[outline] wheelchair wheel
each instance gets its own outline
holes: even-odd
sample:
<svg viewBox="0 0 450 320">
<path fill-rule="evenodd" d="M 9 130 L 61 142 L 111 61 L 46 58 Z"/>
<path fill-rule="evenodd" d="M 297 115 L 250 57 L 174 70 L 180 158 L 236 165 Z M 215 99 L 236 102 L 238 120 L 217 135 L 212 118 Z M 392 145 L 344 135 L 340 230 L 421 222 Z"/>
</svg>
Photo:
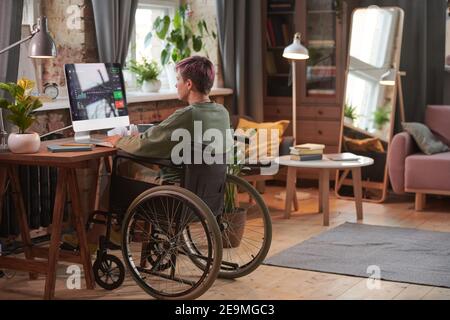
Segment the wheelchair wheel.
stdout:
<svg viewBox="0 0 450 320">
<path fill-rule="evenodd" d="M 167 300 L 190 299 L 196 299 L 209 289 L 217 278 L 222 257 L 222 244 L 220 231 L 215 218 L 211 211 L 201 199 L 186 189 L 172 186 L 164 186 L 152 188 L 138 197 L 131 205 L 124 219 L 122 233 L 122 250 L 125 263 L 135 281 L 142 289 L 155 298 Z M 196 260 L 191 257 L 194 253 L 190 250 L 186 250 L 185 237 L 186 229 L 190 230 L 191 240 L 198 249 L 199 256 L 195 259 L 202 259 L 202 269 L 192 261 Z"/>
<path fill-rule="evenodd" d="M 99 258 L 95 261 L 93 265 L 94 277 L 97 284 L 104 289 L 112 291 L 118 288 L 123 284 L 125 276 L 125 269 L 123 263 L 115 256 L 106 254 Z"/>
<path fill-rule="evenodd" d="M 236 176 L 228 175 L 227 179 L 225 201 L 225 212 L 217 218 L 221 233 L 223 245 L 223 256 L 220 270 L 219 277 L 229 279 L 233 279 L 245 276 L 254 271 L 264 260 L 270 248 L 272 236 L 272 227 L 270 213 L 263 199 L 257 190 L 250 184 L 246 181 Z M 201 254 L 194 244 L 188 247 L 197 254 L 191 255 L 194 259 Z M 191 237 L 189 228 L 187 230 L 187 238 Z M 196 260 L 197 264 L 201 265 L 202 261 Z M 234 203 L 230 202 L 230 198 L 235 200 Z M 186 243 L 191 243 L 187 239 Z M 235 196 L 230 197 L 231 193 Z"/>
</svg>

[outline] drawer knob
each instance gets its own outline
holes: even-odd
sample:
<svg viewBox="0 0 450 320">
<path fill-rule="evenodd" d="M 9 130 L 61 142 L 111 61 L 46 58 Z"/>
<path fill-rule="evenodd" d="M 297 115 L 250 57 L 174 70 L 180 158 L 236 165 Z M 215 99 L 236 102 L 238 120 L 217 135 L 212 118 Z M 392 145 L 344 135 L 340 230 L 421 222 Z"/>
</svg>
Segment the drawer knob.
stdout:
<svg viewBox="0 0 450 320">
<path fill-rule="evenodd" d="M 323 135 L 323 131 L 321 130 L 319 130 L 318 133 L 319 135 Z"/>
<path fill-rule="evenodd" d="M 318 114 L 322 116 L 323 115 L 323 111 L 321 109 L 320 111 L 319 109 Z"/>
</svg>

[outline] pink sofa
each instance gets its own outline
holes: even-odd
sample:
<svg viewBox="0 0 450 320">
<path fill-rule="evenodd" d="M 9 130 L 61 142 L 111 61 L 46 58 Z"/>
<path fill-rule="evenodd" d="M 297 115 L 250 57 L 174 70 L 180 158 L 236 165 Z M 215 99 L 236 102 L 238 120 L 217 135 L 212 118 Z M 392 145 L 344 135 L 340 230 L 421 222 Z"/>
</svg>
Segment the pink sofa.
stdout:
<svg viewBox="0 0 450 320">
<path fill-rule="evenodd" d="M 394 191 L 399 194 L 408 193 L 416 193 L 416 210 L 423 210 L 425 206 L 427 194 L 450 195 L 450 152 L 433 155 L 426 155 L 421 152 L 412 137 L 408 133 L 404 132 L 395 136 L 389 148 L 388 159 L 388 165 L 391 184 Z M 425 123 L 440 140 L 450 146 L 450 106 L 429 106 L 426 111 L 426 116 Z"/>
</svg>

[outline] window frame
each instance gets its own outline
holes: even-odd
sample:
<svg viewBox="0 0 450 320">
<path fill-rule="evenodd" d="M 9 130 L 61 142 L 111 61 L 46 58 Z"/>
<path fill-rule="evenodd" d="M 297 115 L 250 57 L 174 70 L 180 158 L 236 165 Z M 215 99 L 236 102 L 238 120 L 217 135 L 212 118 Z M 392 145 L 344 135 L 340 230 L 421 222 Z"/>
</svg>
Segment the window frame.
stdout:
<svg viewBox="0 0 450 320">
<path fill-rule="evenodd" d="M 167 9 L 169 16 L 173 17 L 176 11 L 180 4 L 180 0 L 139 0 L 137 11 L 141 8 L 152 8 Z M 126 69 L 128 62 L 132 59 L 136 59 L 137 55 L 136 50 L 136 24 L 135 24 L 132 31 L 131 38 L 129 46 L 129 53 L 127 57 L 125 68 Z M 134 73 L 131 76 L 133 80 L 128 89 L 131 91 L 135 91 L 138 89 Z"/>
</svg>

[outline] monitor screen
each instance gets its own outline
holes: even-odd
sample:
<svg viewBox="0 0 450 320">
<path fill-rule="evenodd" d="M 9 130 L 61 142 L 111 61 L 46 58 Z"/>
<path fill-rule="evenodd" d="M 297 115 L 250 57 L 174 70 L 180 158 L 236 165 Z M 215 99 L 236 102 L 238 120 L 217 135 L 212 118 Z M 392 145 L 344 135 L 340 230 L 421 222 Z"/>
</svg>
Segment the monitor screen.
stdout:
<svg viewBox="0 0 450 320">
<path fill-rule="evenodd" d="M 72 122 L 85 121 L 106 119 L 124 117 L 128 116 L 124 80 L 120 64 L 113 64 L 95 63 L 93 64 L 67 64 L 65 67 L 66 78 L 71 108 Z"/>
</svg>

